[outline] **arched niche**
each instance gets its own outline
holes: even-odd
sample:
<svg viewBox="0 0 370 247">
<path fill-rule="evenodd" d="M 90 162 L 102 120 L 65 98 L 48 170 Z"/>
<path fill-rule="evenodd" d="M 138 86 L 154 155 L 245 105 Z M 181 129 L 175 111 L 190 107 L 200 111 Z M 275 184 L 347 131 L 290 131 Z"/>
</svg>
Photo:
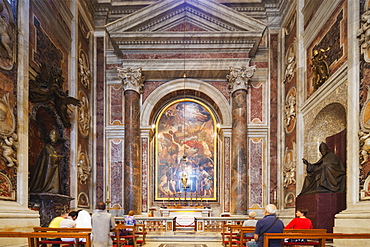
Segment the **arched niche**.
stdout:
<svg viewBox="0 0 370 247">
<path fill-rule="evenodd" d="M 174 100 L 181 98 L 192 98 L 200 101 L 209 107 L 213 112 L 219 124 L 227 126 L 231 124 L 231 116 L 230 105 L 228 101 L 220 91 L 211 85 L 203 81 L 195 79 L 186 79 L 185 84 L 183 79 L 176 79 L 160 86 L 149 95 L 142 106 L 141 117 L 141 126 L 150 126 L 155 120 L 158 114 L 165 105 Z"/>
<path fill-rule="evenodd" d="M 305 157 L 311 162 L 316 162 L 319 157 L 321 157 L 318 147 L 321 142 L 326 142 L 326 138 L 333 136 L 337 134 L 346 130 L 346 125 L 347 121 L 346 116 L 346 111 L 343 105 L 339 103 L 331 103 L 323 108 L 314 118 L 314 120 L 310 124 L 307 129 L 307 133 L 305 143 Z"/>
</svg>

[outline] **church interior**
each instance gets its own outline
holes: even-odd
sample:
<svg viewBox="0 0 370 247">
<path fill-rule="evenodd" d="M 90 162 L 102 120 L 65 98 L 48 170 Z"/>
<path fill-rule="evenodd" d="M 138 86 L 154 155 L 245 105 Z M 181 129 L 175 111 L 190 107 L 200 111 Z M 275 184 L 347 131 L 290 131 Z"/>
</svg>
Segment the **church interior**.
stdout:
<svg viewBox="0 0 370 247">
<path fill-rule="evenodd" d="M 279 218 L 286 224 L 295 217 L 296 208 L 306 208 L 315 228 L 325 228 L 329 232 L 352 233 L 369 233 L 370 197 L 370 0 L 76 0 L 0 0 L 0 231 L 30 231 L 37 226 L 47 226 L 53 218 L 69 210 L 83 209 L 93 213 L 97 202 L 105 202 L 108 210 L 118 219 L 133 210 L 137 219 L 147 220 L 178 216 L 184 211 L 202 219 L 224 217 L 245 217 L 254 210 L 261 219 L 265 205 L 276 204 Z M 12 240 L 0 242 L 0 246 L 20 246 Z M 323 143 L 327 145 L 331 159 L 321 148 Z M 367 246 L 359 241 L 348 246 Z"/>
</svg>

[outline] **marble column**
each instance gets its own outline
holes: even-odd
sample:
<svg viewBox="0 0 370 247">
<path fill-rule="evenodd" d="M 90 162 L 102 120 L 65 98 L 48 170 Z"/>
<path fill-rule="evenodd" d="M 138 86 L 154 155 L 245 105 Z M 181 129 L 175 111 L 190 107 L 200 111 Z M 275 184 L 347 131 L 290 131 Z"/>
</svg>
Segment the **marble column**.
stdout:
<svg viewBox="0 0 370 247">
<path fill-rule="evenodd" d="M 140 94 L 142 93 L 143 79 L 141 72 L 141 68 L 132 69 L 130 68 L 125 69 L 121 68 L 118 68 L 119 76 L 122 81 L 124 92 L 124 124 L 125 134 L 124 157 L 124 181 L 123 185 L 124 195 L 124 213 L 127 214 L 129 210 L 133 210 L 136 214 L 140 214 L 142 210 L 141 199 L 141 167 L 140 144 Z"/>
<path fill-rule="evenodd" d="M 233 215 L 246 215 L 248 208 L 248 148 L 247 144 L 248 140 L 247 131 L 247 94 L 249 85 L 249 81 L 253 75 L 255 70 L 255 66 L 251 67 L 244 66 L 240 68 L 230 67 L 230 74 L 226 76 L 229 81 L 229 88 L 231 93 L 232 105 L 232 130 L 231 153 L 231 180 L 230 189 L 231 193 L 230 198 L 230 213 Z"/>
</svg>

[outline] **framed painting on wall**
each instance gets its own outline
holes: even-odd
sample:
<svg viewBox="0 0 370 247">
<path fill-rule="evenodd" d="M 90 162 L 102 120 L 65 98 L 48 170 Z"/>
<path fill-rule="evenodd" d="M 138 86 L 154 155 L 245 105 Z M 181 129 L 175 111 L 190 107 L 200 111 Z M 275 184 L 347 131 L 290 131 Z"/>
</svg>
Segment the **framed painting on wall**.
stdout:
<svg viewBox="0 0 370 247">
<path fill-rule="evenodd" d="M 155 177 L 155 200 L 181 200 L 185 199 L 196 200 L 216 200 L 217 188 L 216 140 L 216 123 L 215 118 L 212 112 L 207 106 L 196 100 L 192 99 L 182 99 L 169 103 L 160 113 L 156 123 L 156 154 Z"/>
</svg>

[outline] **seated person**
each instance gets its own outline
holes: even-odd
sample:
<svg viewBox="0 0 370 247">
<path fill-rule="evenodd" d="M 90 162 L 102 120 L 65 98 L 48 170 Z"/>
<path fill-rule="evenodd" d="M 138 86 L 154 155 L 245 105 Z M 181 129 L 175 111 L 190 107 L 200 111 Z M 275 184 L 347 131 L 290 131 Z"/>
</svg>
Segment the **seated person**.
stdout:
<svg viewBox="0 0 370 247">
<path fill-rule="evenodd" d="M 296 218 L 295 218 L 283 229 L 313 229 L 312 221 L 306 217 L 308 210 L 306 209 L 298 209 L 296 212 Z M 291 242 L 307 242 L 307 239 L 288 239 L 284 241 Z"/>
<path fill-rule="evenodd" d="M 308 210 L 306 209 L 298 209 L 296 212 L 296 218 L 295 218 L 284 228 L 287 229 L 313 229 L 312 221 L 306 217 Z"/>
<path fill-rule="evenodd" d="M 54 218 L 53 218 L 48 227 L 51 228 L 60 228 L 60 223 L 62 220 L 67 218 L 68 217 L 68 213 L 63 213 L 63 214 Z M 59 238 L 50 238 L 47 240 L 56 241 L 61 241 L 61 239 Z M 58 247 L 61 245 L 57 244 L 52 244 L 52 247 Z"/>
<path fill-rule="evenodd" d="M 243 222 L 243 226 L 248 226 L 255 227 L 257 223 L 257 220 L 255 218 L 257 214 L 256 212 L 252 211 L 248 214 L 248 220 L 247 220 Z M 253 238 L 254 233 L 245 233 L 244 236 L 245 237 Z"/>
<path fill-rule="evenodd" d="M 68 215 L 68 217 L 67 218 L 62 220 L 60 224 L 60 228 L 72 228 L 76 227 L 75 219 L 76 221 L 78 214 L 78 212 L 76 211 L 71 211 Z M 62 241 L 75 241 L 75 238 L 61 238 Z"/>
<path fill-rule="evenodd" d="M 263 234 L 267 232 L 268 233 L 283 233 L 284 225 L 282 221 L 276 217 L 276 213 L 277 209 L 275 205 L 271 204 L 267 204 L 264 211 L 264 216 L 263 218 L 258 220 L 256 226 L 256 228 L 254 234 L 254 238 L 257 242 L 257 247 L 262 247 L 263 245 L 264 238 Z M 279 239 L 270 240 L 268 244 L 269 247 L 280 247 L 281 245 L 281 240 Z M 251 246 L 250 243 L 256 243 L 251 241 L 249 243 L 248 241 L 248 246 Z"/>
</svg>

